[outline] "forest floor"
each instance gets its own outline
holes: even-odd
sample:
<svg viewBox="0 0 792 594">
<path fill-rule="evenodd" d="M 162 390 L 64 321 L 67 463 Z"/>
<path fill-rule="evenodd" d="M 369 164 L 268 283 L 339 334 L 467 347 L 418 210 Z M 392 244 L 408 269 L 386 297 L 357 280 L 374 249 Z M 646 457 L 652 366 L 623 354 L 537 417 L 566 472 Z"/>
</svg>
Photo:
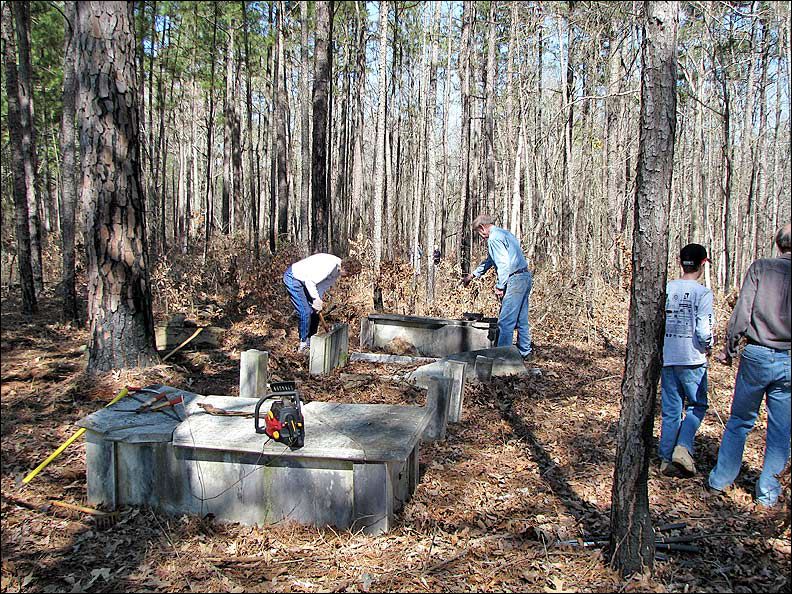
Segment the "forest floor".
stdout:
<svg viewBox="0 0 792 594">
<path fill-rule="evenodd" d="M 600 285 L 578 284 L 566 275 L 538 273 L 530 307 L 540 377 L 503 377 L 486 384 L 468 383 L 462 421 L 449 426 L 447 440 L 421 446 L 419 483 L 413 497 L 397 515 L 395 529 L 382 537 L 285 523 L 259 528 L 192 517 L 170 517 L 146 508 L 124 508 L 111 524 L 50 505 L 51 499 L 86 504 L 85 448 L 77 442 L 25 487 L 20 479 L 75 431 L 75 421 L 105 405 L 123 386 L 162 383 L 200 393 L 237 395 L 240 351 L 251 348 L 270 350 L 270 368 L 277 378 L 299 380 L 304 399 L 362 403 L 423 404 L 423 391 L 385 379 L 401 367 L 355 362 L 320 380 L 307 374 L 307 359 L 296 354 L 296 325 L 279 276 L 294 254 L 285 253 L 258 268 L 227 258 L 204 268 L 184 262 L 154 268 L 155 315 L 160 322 L 179 310 L 195 321 L 226 328 L 220 349 L 182 351 L 160 366 L 89 377 L 84 371 L 87 331 L 59 322 L 59 301 L 50 295 L 41 300 L 41 312 L 31 318 L 19 316 L 18 295 L 4 291 L 2 298 L 2 478 L 2 592 L 196 591 L 200 592 L 533 591 L 790 592 L 790 483 L 787 475 L 781 502 L 771 510 L 757 509 L 752 502 L 753 486 L 761 468 L 766 422 L 764 410 L 747 443 L 744 466 L 735 488 L 720 499 L 705 492 L 702 481 L 713 464 L 729 410 L 736 369 L 713 364 L 710 373 L 710 408 L 698 434 L 695 458 L 700 473 L 692 478 L 662 477 L 654 453 L 647 484 L 654 526 L 684 523 L 662 535 L 691 537 L 697 551 L 662 551 L 651 574 L 624 581 L 609 567 L 607 547 L 557 546 L 556 540 L 607 539 L 616 432 L 625 347 L 628 295 Z M 465 310 L 497 315 L 496 304 L 489 292 L 490 279 L 468 290 L 454 287 L 456 277 L 443 262 L 435 305 L 426 308 L 405 264 L 387 271 L 386 310 L 457 317 Z M 358 319 L 369 310 L 371 279 L 363 275 L 352 281 L 343 278 L 329 302 L 331 320 L 350 322 L 352 350 L 356 350 Z M 731 313 L 725 299 L 717 300 L 720 330 Z M 653 435 L 659 435 L 659 405 Z"/>
</svg>

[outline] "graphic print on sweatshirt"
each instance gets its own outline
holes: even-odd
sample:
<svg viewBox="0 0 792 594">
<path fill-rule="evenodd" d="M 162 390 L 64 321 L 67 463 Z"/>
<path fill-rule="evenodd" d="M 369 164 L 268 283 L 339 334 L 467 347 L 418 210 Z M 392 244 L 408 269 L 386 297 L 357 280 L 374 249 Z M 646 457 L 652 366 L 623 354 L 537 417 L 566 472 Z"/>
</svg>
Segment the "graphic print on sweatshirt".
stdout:
<svg viewBox="0 0 792 594">
<path fill-rule="evenodd" d="M 673 293 L 670 297 L 666 309 L 666 337 L 681 338 L 692 338 L 695 326 L 695 319 L 694 304 L 691 299 L 691 293 L 687 291 L 682 294 L 678 293 Z"/>
</svg>

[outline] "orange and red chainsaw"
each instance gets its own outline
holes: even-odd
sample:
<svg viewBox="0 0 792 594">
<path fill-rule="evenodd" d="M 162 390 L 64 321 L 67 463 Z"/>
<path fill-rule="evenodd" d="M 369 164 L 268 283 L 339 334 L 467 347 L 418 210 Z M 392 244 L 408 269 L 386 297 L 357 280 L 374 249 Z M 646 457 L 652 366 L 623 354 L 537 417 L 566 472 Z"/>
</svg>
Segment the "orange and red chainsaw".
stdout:
<svg viewBox="0 0 792 594">
<path fill-rule="evenodd" d="M 271 393 L 260 399 L 255 408 L 254 421 L 256 433 L 264 433 L 274 440 L 285 444 L 294 449 L 303 447 L 305 434 L 304 420 L 301 408 L 301 401 L 294 382 L 274 382 L 270 384 Z M 274 401 L 264 417 L 265 423 L 262 428 L 261 423 L 261 407 L 267 401 L 271 401 L 273 396 L 281 397 Z"/>
</svg>

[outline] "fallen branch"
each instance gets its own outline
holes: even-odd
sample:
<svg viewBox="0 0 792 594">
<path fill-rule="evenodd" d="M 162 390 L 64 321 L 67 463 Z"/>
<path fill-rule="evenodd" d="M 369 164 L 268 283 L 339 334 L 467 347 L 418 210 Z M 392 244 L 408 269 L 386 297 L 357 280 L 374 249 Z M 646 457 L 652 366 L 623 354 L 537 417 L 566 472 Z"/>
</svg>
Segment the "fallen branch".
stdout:
<svg viewBox="0 0 792 594">
<path fill-rule="evenodd" d="M 284 565 L 308 561 L 327 561 L 333 559 L 333 557 L 305 557 L 297 559 L 292 559 L 279 561 L 267 560 L 267 557 L 263 555 L 256 555 L 254 556 L 234 556 L 212 557 L 204 557 L 202 560 L 213 563 L 256 563 L 266 561 L 270 565 Z"/>
</svg>

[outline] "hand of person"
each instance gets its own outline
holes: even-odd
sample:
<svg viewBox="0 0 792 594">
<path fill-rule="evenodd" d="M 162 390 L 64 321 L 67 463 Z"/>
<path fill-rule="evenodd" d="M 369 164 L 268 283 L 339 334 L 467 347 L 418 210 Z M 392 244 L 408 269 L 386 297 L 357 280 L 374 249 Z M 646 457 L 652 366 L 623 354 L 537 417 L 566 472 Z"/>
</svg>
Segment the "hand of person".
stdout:
<svg viewBox="0 0 792 594">
<path fill-rule="evenodd" d="M 727 366 L 731 366 L 732 362 L 732 358 L 724 349 L 715 354 L 715 359 L 720 363 Z"/>
<path fill-rule="evenodd" d="M 461 280 L 461 284 L 466 287 L 469 285 L 469 284 L 473 279 L 474 278 L 472 274 L 465 274 Z"/>
<path fill-rule="evenodd" d="M 503 299 L 505 293 L 503 289 L 494 288 L 494 293 L 498 299 Z"/>
<path fill-rule="evenodd" d="M 322 311 L 324 303 L 320 298 L 318 298 L 313 300 L 312 304 L 312 308 L 317 312 L 318 312 Z"/>
</svg>

